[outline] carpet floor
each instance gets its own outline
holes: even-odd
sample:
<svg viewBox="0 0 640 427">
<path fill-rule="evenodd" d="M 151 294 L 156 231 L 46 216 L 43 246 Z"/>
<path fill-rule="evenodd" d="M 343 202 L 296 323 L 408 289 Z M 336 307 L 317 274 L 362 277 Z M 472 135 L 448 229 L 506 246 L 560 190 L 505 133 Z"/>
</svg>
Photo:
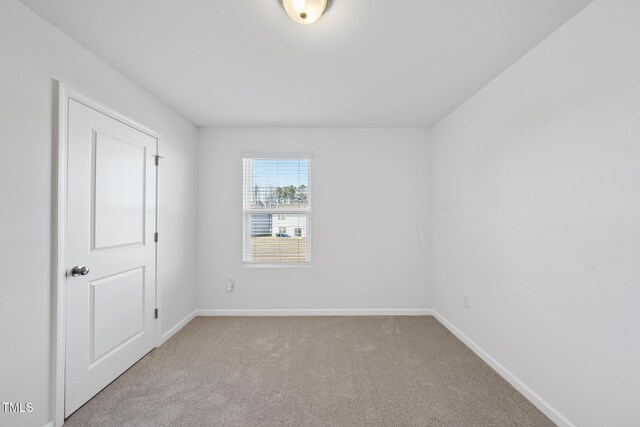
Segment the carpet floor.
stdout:
<svg viewBox="0 0 640 427">
<path fill-rule="evenodd" d="M 197 317 L 161 347 L 152 351 L 83 406 L 68 419 L 64 426 L 359 426 L 552 426 L 552 422 L 454 336 L 432 316 L 419 317 Z"/>
</svg>

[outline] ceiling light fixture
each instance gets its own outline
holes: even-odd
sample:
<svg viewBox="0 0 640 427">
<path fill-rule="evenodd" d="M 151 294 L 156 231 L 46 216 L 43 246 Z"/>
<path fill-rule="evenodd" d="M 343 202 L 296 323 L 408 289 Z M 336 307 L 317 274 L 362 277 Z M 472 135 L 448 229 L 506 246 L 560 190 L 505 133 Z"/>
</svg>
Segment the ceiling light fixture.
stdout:
<svg viewBox="0 0 640 427">
<path fill-rule="evenodd" d="M 311 24 L 318 20 L 326 9 L 328 4 L 328 0 L 282 0 L 285 9 L 290 18 L 294 21 L 300 24 Z"/>
</svg>

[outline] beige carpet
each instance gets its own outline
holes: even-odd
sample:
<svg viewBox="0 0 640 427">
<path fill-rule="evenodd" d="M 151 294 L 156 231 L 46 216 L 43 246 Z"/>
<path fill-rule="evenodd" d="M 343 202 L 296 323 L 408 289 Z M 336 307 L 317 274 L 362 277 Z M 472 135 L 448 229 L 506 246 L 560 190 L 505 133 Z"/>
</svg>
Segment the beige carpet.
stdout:
<svg viewBox="0 0 640 427">
<path fill-rule="evenodd" d="M 150 353 L 81 408 L 67 420 L 66 426 L 352 426 L 553 426 L 548 419 L 432 317 L 325 317 L 201 318 L 195 319 L 164 345 Z"/>
</svg>

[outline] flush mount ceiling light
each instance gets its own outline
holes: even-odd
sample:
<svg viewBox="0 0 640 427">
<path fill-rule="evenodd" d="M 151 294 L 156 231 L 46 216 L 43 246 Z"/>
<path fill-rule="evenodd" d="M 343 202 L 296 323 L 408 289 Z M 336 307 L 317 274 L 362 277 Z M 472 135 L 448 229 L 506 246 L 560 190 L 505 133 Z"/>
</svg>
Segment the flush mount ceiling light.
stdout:
<svg viewBox="0 0 640 427">
<path fill-rule="evenodd" d="M 325 10 L 328 4 L 328 0 L 282 0 L 285 9 L 290 18 L 294 21 L 300 24 L 311 24 L 318 20 Z"/>
</svg>

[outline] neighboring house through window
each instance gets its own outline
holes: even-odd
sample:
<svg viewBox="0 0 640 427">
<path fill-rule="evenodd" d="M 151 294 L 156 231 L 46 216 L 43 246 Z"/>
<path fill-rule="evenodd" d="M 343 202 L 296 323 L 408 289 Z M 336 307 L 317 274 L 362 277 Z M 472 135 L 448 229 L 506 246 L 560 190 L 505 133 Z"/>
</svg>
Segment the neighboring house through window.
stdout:
<svg viewBox="0 0 640 427">
<path fill-rule="evenodd" d="M 304 265 L 310 262 L 309 228 L 311 208 L 310 158 L 272 158 L 255 156 L 243 158 L 243 216 L 244 220 L 243 249 L 243 262 L 247 265 Z M 293 230 L 292 235 L 288 234 L 288 230 Z"/>
</svg>

